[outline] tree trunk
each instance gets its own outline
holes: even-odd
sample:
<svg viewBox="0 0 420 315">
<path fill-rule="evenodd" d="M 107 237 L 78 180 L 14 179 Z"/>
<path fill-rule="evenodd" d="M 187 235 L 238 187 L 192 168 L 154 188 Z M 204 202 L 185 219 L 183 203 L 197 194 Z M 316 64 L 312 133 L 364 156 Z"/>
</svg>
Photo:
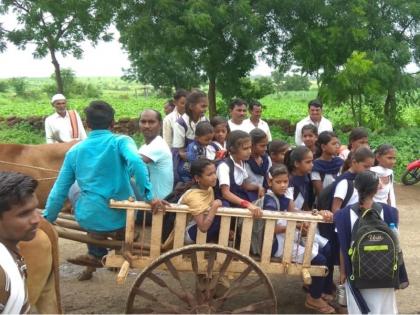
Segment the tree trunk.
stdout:
<svg viewBox="0 0 420 315">
<path fill-rule="evenodd" d="M 396 105 L 397 107 L 396 99 L 396 95 L 395 90 L 391 87 L 387 89 L 389 90 L 388 91 L 384 106 L 384 114 L 385 122 L 391 127 L 395 127 L 396 123 Z"/>
<path fill-rule="evenodd" d="M 53 66 L 54 64 L 55 72 L 55 78 L 57 86 L 57 93 L 65 94 L 64 93 L 64 89 L 63 82 L 60 69 L 60 66 L 55 55 L 55 50 L 51 48 L 50 49 L 50 53 L 52 61 Z"/>
<path fill-rule="evenodd" d="M 354 104 L 354 100 L 353 95 L 351 95 L 350 102 L 351 109 L 354 123 L 355 123 L 356 126 L 357 124 L 357 120 L 355 108 Z"/>
<path fill-rule="evenodd" d="M 214 77 L 210 77 L 209 80 L 208 98 L 209 104 L 209 114 L 210 118 L 214 117 L 217 113 L 216 106 L 216 78 Z"/>
</svg>

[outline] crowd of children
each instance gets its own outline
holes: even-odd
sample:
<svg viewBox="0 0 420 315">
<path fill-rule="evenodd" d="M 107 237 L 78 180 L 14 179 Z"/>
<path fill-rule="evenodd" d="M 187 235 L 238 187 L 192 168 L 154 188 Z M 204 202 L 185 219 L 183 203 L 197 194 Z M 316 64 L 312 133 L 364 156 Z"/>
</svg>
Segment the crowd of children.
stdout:
<svg viewBox="0 0 420 315">
<path fill-rule="evenodd" d="M 335 225 L 330 223 L 320 224 L 312 251 L 312 265 L 326 265 L 330 270 L 328 277 L 313 277 L 305 303 L 307 307 L 322 313 L 334 313 L 334 309 L 330 304 L 335 293 L 333 278 L 334 265 L 340 265 L 340 283 L 348 286 L 347 300 L 350 313 L 363 313 L 367 309 L 375 313 L 396 313 L 394 290 L 377 288 L 359 290 L 351 286 L 351 257 L 348 251 L 351 245 L 352 230 L 356 220 L 369 210 L 376 207 L 386 222 L 398 225 L 392 170 L 396 159 L 396 149 L 390 144 L 381 144 L 373 152 L 369 146 L 367 130 L 354 127 L 349 136 L 348 146 L 341 146 L 337 135 L 331 131 L 324 131 L 319 134 L 316 126 L 311 124 L 304 125 L 301 129 L 303 145 L 292 148 L 288 143 L 279 139 L 271 139 L 263 129 L 256 128 L 248 132 L 241 130 L 239 120 L 233 123 L 218 115 L 209 121 L 206 117 L 207 99 L 203 92 L 194 91 L 186 96 L 185 113 L 180 116 L 173 127 L 172 148 L 176 181 L 193 185 L 178 201 L 189 206 L 192 217 L 187 227 L 185 238 L 187 243 L 195 242 L 197 231 L 207 232 L 207 241 L 217 241 L 221 218 L 217 216 L 217 208 L 223 206 L 249 209 L 255 219 L 261 217 L 262 209 L 274 211 L 311 211 L 318 208 L 327 223 L 334 221 Z M 286 222 L 280 219 L 275 227 L 272 256 L 282 257 Z M 304 246 L 295 243 L 298 249 L 292 258 L 297 262 L 302 262 Z M 246 103 L 236 100 L 230 105 L 231 111 L 240 107 L 242 116 Z M 256 206 L 254 202 L 264 197 L 262 207 Z M 232 132 L 229 126 L 236 126 Z"/>
</svg>

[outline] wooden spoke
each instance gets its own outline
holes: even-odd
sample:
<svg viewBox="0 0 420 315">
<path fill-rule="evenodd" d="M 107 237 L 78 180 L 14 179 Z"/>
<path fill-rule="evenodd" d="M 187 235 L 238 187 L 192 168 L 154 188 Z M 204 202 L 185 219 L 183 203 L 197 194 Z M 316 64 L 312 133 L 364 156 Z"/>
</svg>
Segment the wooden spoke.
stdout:
<svg viewBox="0 0 420 315">
<path fill-rule="evenodd" d="M 235 249 L 214 244 L 193 244 L 169 251 L 163 254 L 142 271 L 134 283 L 127 302 L 126 313 L 136 312 L 183 313 L 277 313 L 277 304 L 274 290 L 268 277 L 250 257 Z M 230 281 L 225 275 L 237 272 L 241 270 L 239 276 Z M 159 289 L 157 294 L 149 294 L 151 287 L 157 285 Z M 216 259 L 222 255 L 226 258 L 221 261 Z M 160 270 L 167 270 L 166 274 Z"/>
</svg>

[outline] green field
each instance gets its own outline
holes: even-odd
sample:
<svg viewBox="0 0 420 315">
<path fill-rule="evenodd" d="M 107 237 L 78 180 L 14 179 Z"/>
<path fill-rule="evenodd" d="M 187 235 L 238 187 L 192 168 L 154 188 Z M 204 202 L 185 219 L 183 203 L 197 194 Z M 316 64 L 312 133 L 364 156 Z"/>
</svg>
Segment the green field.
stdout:
<svg viewBox="0 0 420 315">
<path fill-rule="evenodd" d="M 390 143 L 397 147 L 399 155 L 396 171 L 397 177 L 401 174 L 405 166 L 410 161 L 420 157 L 420 108 L 417 104 L 406 106 L 401 113 L 404 128 L 397 130 L 388 130 L 386 126 L 381 125 L 380 114 L 366 108 L 364 120 L 371 131 L 370 136 L 370 142 L 373 148 L 382 143 Z M 103 92 L 100 98 L 110 103 L 116 109 L 116 119 L 127 118 L 137 118 L 140 112 L 146 108 L 153 108 L 163 112 L 163 105 L 167 99 L 156 95 L 151 88 L 132 83 L 125 82 L 118 78 L 82 78 L 77 81 L 94 84 Z M 33 78 L 27 80 L 27 96 L 19 97 L 10 89 L 0 94 L 0 118 L 13 117 L 47 116 L 53 112 L 49 101 L 50 96 L 43 92 L 43 87 L 47 84 L 51 84 L 51 79 Z M 263 114 L 264 118 L 278 120 L 283 119 L 295 123 L 302 118 L 307 115 L 307 101 L 316 97 L 316 90 L 308 91 L 285 92 L 269 95 L 260 100 L 265 107 Z M 13 127 L 7 126 L 4 122 L 0 124 L 0 143 L 44 143 L 44 131 L 35 129 L 28 125 L 22 124 Z M 349 109 L 345 107 L 333 107 L 326 104 L 324 110 L 325 116 L 332 120 L 339 136 L 343 143 L 347 143 L 347 134 L 341 130 L 348 130 L 352 125 L 351 117 Z M 83 117 L 83 110 L 93 98 L 71 96 L 68 101 L 69 107 L 78 110 Z M 272 126 L 273 137 L 277 139 L 284 139 L 293 145 L 294 139 L 292 134 L 286 134 L 278 127 Z M 217 102 L 222 111 L 226 113 L 226 106 L 219 97 Z M 137 134 L 133 136 L 139 145 L 142 140 L 141 136 Z"/>
</svg>

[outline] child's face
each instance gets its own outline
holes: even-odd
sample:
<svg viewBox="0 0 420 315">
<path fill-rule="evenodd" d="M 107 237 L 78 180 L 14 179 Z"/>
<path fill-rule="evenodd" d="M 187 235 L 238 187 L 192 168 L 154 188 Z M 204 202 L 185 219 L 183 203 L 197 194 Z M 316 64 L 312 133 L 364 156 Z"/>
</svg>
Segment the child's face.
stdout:
<svg viewBox="0 0 420 315">
<path fill-rule="evenodd" d="M 201 117 L 206 113 L 208 105 L 208 101 L 206 97 L 204 97 L 200 99 L 198 103 L 197 103 L 191 107 L 191 110 L 194 115 L 198 117 Z"/>
<path fill-rule="evenodd" d="M 396 161 L 396 150 L 390 150 L 385 154 L 381 155 L 377 155 L 376 158 L 379 164 L 380 165 L 386 168 L 392 169 L 395 165 Z"/>
<path fill-rule="evenodd" d="M 363 138 L 353 141 L 352 142 L 351 151 L 355 152 L 358 148 L 362 147 L 366 147 L 369 148 L 368 137 L 363 137 Z"/>
<path fill-rule="evenodd" d="M 225 123 L 217 125 L 214 129 L 214 140 L 221 144 L 224 144 L 226 140 L 227 134 L 227 124 Z"/>
<path fill-rule="evenodd" d="M 270 153 L 270 157 L 273 163 L 278 164 L 284 164 L 284 158 L 286 153 L 289 149 L 289 146 L 285 146 L 284 148 L 281 148 L 281 150 L 277 152 L 274 152 Z"/>
<path fill-rule="evenodd" d="M 202 188 L 215 187 L 216 185 L 217 179 L 216 172 L 216 168 L 214 164 L 210 164 L 205 167 L 201 176 L 195 176 L 195 180 Z"/>
<path fill-rule="evenodd" d="M 315 143 L 317 139 L 317 136 L 310 130 L 304 130 L 302 134 L 303 141 L 306 147 L 311 148 L 315 146 Z"/>
<path fill-rule="evenodd" d="M 298 171 L 304 174 L 308 174 L 312 171 L 313 165 L 313 155 L 310 151 L 305 155 L 303 160 L 299 162 L 295 162 L 295 166 Z"/>
<path fill-rule="evenodd" d="M 165 104 L 164 109 L 165 115 L 166 115 L 170 114 L 173 110 L 173 107 L 169 104 Z"/>
<path fill-rule="evenodd" d="M 274 194 L 279 195 L 283 195 L 286 193 L 289 183 L 289 179 L 287 174 L 281 174 L 269 179 L 268 183 L 270 187 Z"/>
<path fill-rule="evenodd" d="M 352 167 L 353 171 L 357 174 L 370 169 L 374 164 L 374 159 L 372 158 L 366 158 L 365 160 L 360 162 L 356 162 L 355 160 L 352 160 Z"/>
<path fill-rule="evenodd" d="M 179 112 L 184 113 L 182 112 L 186 112 L 185 111 L 186 98 L 183 96 L 181 97 L 177 100 L 174 101 L 174 103 L 178 111 Z"/>
<path fill-rule="evenodd" d="M 196 136 L 196 140 L 200 145 L 205 146 L 209 145 L 213 139 L 214 134 L 212 133 L 209 134 L 197 137 Z"/>
<path fill-rule="evenodd" d="M 333 137 L 328 143 L 324 145 L 323 143 L 322 147 L 322 151 L 330 155 L 337 155 L 337 152 L 340 147 L 340 143 L 338 139 L 335 137 Z"/>
<path fill-rule="evenodd" d="M 263 156 L 266 152 L 267 151 L 268 139 L 266 136 L 264 139 L 257 143 L 253 145 L 252 146 L 252 153 L 256 156 Z"/>
<path fill-rule="evenodd" d="M 245 161 L 249 159 L 251 154 L 252 145 L 251 144 L 251 139 L 249 139 L 242 142 L 242 144 L 234 151 L 236 152 L 232 152 L 232 156 L 236 159 L 241 161 Z"/>
</svg>

